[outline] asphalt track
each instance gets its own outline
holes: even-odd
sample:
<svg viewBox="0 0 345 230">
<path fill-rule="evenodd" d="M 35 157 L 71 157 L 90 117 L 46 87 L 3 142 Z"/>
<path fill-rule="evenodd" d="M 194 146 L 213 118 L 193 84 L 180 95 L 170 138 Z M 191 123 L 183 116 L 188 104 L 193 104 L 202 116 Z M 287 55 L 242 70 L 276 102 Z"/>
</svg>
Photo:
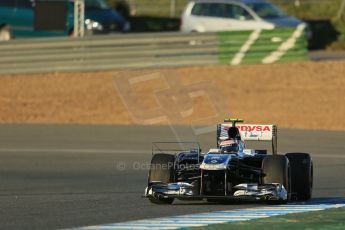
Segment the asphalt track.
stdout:
<svg viewBox="0 0 345 230">
<path fill-rule="evenodd" d="M 182 140 L 201 141 L 203 150 L 212 147 L 215 141 L 215 132 L 195 136 L 190 127 L 174 126 L 173 130 L 167 126 L 91 126 L 69 125 L 0 125 L 0 229 L 54 229 L 105 224 L 139 219 L 222 210 L 227 210 L 262 205 L 260 204 L 231 204 L 223 205 L 209 204 L 205 202 L 185 202 L 177 201 L 171 206 L 159 206 L 150 204 L 146 199 L 141 198 L 146 184 L 147 167 L 151 156 L 151 141 L 176 141 L 176 134 Z M 344 146 L 345 132 L 308 131 L 298 130 L 279 130 L 279 152 L 290 152 L 299 151 L 312 153 L 315 170 L 315 182 L 314 197 L 322 198 L 333 197 L 345 197 L 345 182 L 344 178 L 345 160 Z"/>
</svg>

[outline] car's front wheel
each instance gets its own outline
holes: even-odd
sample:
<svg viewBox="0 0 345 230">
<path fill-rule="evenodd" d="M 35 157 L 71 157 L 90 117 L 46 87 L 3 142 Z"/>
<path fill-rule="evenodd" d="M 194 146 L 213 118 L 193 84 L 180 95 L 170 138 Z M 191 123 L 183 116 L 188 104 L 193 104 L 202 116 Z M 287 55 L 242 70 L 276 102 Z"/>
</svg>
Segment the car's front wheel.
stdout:
<svg viewBox="0 0 345 230">
<path fill-rule="evenodd" d="M 286 155 L 289 160 L 291 168 L 291 190 L 292 194 L 297 200 L 302 201 L 306 201 L 312 198 L 313 180 L 313 163 L 311 158 L 308 153 L 287 153 Z"/>
<path fill-rule="evenodd" d="M 174 181 L 174 165 L 175 157 L 174 155 L 166 154 L 156 154 L 152 157 L 150 170 L 149 172 L 148 183 L 157 182 L 170 183 Z M 149 199 L 152 203 L 159 204 L 172 204 L 174 200 L 174 198 L 166 198 L 162 196 L 158 195 L 154 196 L 150 196 Z"/>
<path fill-rule="evenodd" d="M 268 200 L 268 202 L 273 203 L 281 204 L 282 203 L 287 203 L 289 199 L 291 192 L 291 183 L 290 185 L 291 178 L 289 161 L 287 157 L 283 155 L 271 155 L 265 157 L 262 163 L 262 168 L 264 175 L 263 180 L 263 184 L 280 183 L 279 184 L 283 185 L 287 192 L 287 199 L 285 200 Z"/>
</svg>

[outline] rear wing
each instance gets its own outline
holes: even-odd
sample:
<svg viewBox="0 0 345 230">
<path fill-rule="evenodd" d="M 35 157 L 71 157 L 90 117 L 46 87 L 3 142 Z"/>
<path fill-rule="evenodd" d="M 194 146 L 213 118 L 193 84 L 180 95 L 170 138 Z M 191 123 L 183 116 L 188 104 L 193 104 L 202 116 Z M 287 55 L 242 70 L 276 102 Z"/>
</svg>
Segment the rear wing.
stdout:
<svg viewBox="0 0 345 230">
<path fill-rule="evenodd" d="M 241 138 L 242 141 L 271 141 L 272 143 L 272 150 L 273 154 L 277 154 L 277 126 L 275 125 L 268 125 L 246 124 L 236 124 L 237 129 L 238 128 Z M 217 127 L 217 146 L 219 147 L 220 142 L 225 139 L 229 138 L 228 135 L 228 129 L 233 125 L 228 123 L 224 123 L 222 124 L 218 124 Z"/>
</svg>

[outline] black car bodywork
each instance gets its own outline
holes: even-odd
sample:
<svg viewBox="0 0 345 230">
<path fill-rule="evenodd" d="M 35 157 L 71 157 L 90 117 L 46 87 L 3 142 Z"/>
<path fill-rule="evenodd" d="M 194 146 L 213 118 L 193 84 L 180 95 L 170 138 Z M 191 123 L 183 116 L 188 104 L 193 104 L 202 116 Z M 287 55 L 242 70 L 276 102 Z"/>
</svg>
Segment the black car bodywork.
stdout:
<svg viewBox="0 0 345 230">
<path fill-rule="evenodd" d="M 282 155 L 277 155 L 277 128 L 273 125 L 236 125 L 242 120 L 232 119 L 230 124 L 217 124 L 217 149 L 211 149 L 206 153 L 201 153 L 199 144 L 190 142 L 176 143 L 182 151 L 175 149 L 155 148 L 159 145 L 170 145 L 174 142 L 153 143 L 153 155 L 148 180 L 148 185 L 145 191 L 145 197 L 149 198 L 151 202 L 159 204 L 171 204 L 175 198 L 182 199 L 206 199 L 210 201 L 229 199 L 254 200 L 263 200 L 272 203 L 285 203 L 292 199 L 305 200 L 311 199 L 313 174 L 313 165 L 309 154 L 303 153 L 289 153 Z M 272 141 L 273 153 L 268 155 L 267 150 L 245 149 L 244 140 Z M 224 139 L 230 139 L 234 142 L 238 143 L 240 147 L 237 153 L 230 154 L 222 152 L 221 144 Z M 194 147 L 186 147 L 186 145 L 194 145 Z"/>
</svg>

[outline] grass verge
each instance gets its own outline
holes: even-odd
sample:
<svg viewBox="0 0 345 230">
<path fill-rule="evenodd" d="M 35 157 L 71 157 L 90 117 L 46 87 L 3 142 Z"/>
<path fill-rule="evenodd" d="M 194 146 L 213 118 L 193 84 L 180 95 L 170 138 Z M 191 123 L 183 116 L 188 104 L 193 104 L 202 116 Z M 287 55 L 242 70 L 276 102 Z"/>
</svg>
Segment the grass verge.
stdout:
<svg viewBox="0 0 345 230">
<path fill-rule="evenodd" d="M 333 209 L 303 213 L 290 214 L 281 216 L 272 217 L 255 220 L 246 221 L 229 223 L 223 224 L 212 225 L 204 227 L 192 228 L 198 230 L 219 230 L 234 229 L 238 230 L 257 229 L 263 229 L 267 230 L 274 229 L 285 230 L 313 229 L 313 230 L 317 229 L 321 230 L 328 229 L 332 230 L 335 229 L 345 229 L 345 208 L 335 208 Z"/>
</svg>

